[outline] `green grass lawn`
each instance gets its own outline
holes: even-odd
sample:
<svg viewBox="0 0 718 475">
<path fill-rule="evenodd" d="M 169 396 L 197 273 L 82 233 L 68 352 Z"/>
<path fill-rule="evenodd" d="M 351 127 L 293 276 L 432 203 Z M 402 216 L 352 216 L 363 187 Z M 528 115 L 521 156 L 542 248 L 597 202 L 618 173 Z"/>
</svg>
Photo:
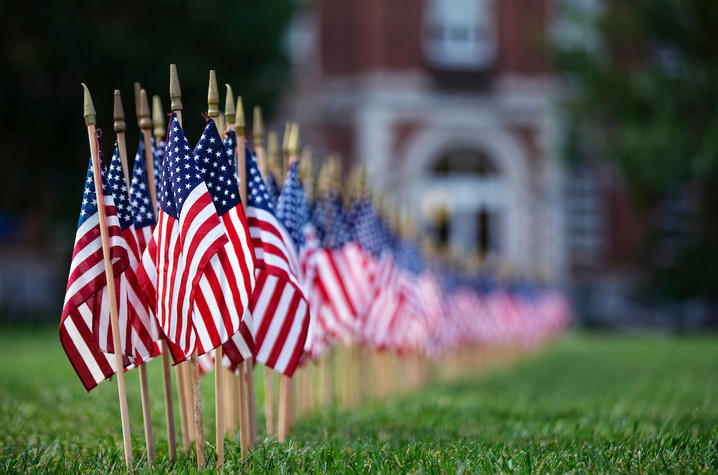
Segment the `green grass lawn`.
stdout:
<svg viewBox="0 0 718 475">
<path fill-rule="evenodd" d="M 591 334 L 575 334 L 506 368 L 451 383 L 433 384 L 424 389 L 351 411 L 325 409 L 297 421 L 286 444 L 264 441 L 243 461 L 236 440 L 226 442 L 226 469 L 233 471 L 264 472 L 567 472 L 677 472 L 718 470 L 718 337 L 637 337 Z M 87 395 L 73 372 L 59 344 L 55 328 L 22 328 L 0 327 L 0 472 L 107 472 L 124 470 L 116 382 L 104 383 Z M 150 365 L 152 410 L 158 460 L 154 468 L 160 472 L 168 471 L 159 360 Z M 128 391 L 136 467 L 141 472 L 151 471 L 142 455 L 144 448 L 137 374 L 128 373 Z M 205 377 L 202 386 L 207 440 L 213 442 L 213 380 Z M 193 459 L 183 455 L 174 468 L 187 473 L 194 465 Z"/>
</svg>

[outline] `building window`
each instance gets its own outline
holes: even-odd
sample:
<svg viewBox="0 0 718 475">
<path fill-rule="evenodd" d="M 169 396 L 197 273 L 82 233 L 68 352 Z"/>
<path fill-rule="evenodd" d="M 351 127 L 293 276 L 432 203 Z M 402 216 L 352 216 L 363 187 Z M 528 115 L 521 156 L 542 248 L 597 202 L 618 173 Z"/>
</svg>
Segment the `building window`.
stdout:
<svg viewBox="0 0 718 475">
<path fill-rule="evenodd" d="M 567 231 L 568 243 L 573 262 L 580 266 L 588 266 L 598 264 L 603 256 L 604 238 L 607 226 L 602 207 L 598 183 L 594 173 L 588 166 L 582 165 L 569 169 L 565 199 L 567 215 Z"/>
<path fill-rule="evenodd" d="M 493 64 L 496 53 L 496 20 L 493 0 L 425 0 L 425 18 L 423 43 L 425 59 L 434 68 L 464 71 L 475 71 L 489 68 Z"/>
</svg>

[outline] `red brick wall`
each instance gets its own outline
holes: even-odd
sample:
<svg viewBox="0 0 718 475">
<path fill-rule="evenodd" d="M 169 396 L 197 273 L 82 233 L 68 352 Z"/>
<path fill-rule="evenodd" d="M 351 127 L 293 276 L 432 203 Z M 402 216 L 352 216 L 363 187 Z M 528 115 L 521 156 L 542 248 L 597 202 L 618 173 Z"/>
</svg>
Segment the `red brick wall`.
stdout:
<svg viewBox="0 0 718 475">
<path fill-rule="evenodd" d="M 380 69 L 392 69 L 397 70 L 417 68 L 422 66 L 421 47 L 421 22 L 422 0 L 318 0 L 320 24 L 320 53 L 322 72 L 327 76 L 353 74 Z"/>
<path fill-rule="evenodd" d="M 539 74 L 547 72 L 548 66 L 546 51 L 549 20 L 549 0 L 497 0 L 499 29 L 498 70 L 503 73 L 522 74 Z"/>
<path fill-rule="evenodd" d="M 421 47 L 423 0 L 317 0 L 320 26 L 320 54 L 322 71 L 326 76 L 356 74 L 379 69 L 388 70 L 408 70 L 425 68 Z M 549 0 L 495 0 L 498 29 L 498 52 L 497 67 L 500 72 L 519 74 L 539 74 L 547 72 L 546 38 L 549 21 Z"/>
</svg>

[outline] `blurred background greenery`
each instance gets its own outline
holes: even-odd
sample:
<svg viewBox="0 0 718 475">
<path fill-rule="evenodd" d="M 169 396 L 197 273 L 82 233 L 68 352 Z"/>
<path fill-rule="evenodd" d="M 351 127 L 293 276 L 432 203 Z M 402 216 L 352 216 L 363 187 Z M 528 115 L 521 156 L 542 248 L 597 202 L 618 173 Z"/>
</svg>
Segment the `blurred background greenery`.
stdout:
<svg viewBox="0 0 718 475">
<path fill-rule="evenodd" d="M 121 90 L 128 127 L 128 151 L 134 156 L 139 135 L 135 117 L 133 83 L 139 80 L 150 96 L 160 94 L 165 110 L 169 109 L 168 82 L 168 64 L 178 63 L 188 136 L 198 136 L 205 125 L 200 114 L 206 110 L 207 70 L 216 68 L 224 99 L 224 82 L 231 83 L 236 94 L 242 95 L 247 106 L 260 105 L 270 114 L 288 77 L 288 61 L 282 40 L 292 12 L 291 0 L 260 2 L 222 0 L 181 1 L 175 0 L 104 2 L 51 0 L 43 1 L 30 0 L 19 2 L 0 1 L 0 108 L 3 112 L 0 134 L 0 158 L 4 176 L 0 192 L 0 239 L 26 248 L 53 249 L 59 239 L 65 252 L 69 251 L 77 215 L 87 157 L 87 139 L 83 132 L 81 81 L 87 83 L 92 92 L 100 128 L 112 133 L 112 93 L 115 88 Z M 102 146 L 107 156 L 110 152 L 113 138 L 108 134 Z"/>
<path fill-rule="evenodd" d="M 583 19 L 585 28 L 595 32 L 595 40 L 590 48 L 566 48 L 560 43 L 556 44 L 558 68 L 566 74 L 575 93 L 566 103 L 572 129 L 569 135 L 567 157 L 580 160 L 588 156 L 598 154 L 618 167 L 636 204 L 644 211 L 646 233 L 638 262 L 651 276 L 649 290 L 668 297 L 683 298 L 697 295 L 718 296 L 718 135 L 718 3 L 708 0 L 637 0 L 629 2 L 603 2 L 602 14 Z M 676 230 L 677 252 L 675 264 L 666 268 L 656 256 L 656 241 L 665 238 L 665 232 L 653 223 L 665 202 L 679 196 L 687 196 L 691 210 L 690 221 L 685 229 Z"/>
</svg>

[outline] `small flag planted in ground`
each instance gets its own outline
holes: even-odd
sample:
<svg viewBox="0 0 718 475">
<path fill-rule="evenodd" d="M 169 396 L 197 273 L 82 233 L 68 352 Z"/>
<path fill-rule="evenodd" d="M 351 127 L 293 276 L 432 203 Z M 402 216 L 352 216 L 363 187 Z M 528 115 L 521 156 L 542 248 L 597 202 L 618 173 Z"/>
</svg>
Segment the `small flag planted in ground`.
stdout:
<svg viewBox="0 0 718 475">
<path fill-rule="evenodd" d="M 91 160 L 88 168 L 67 287 L 60 325 L 60 340 L 66 353 L 87 391 L 112 375 L 116 369 L 112 357 L 102 352 L 92 331 L 94 321 L 100 310 L 97 295 L 106 285 L 98 206 L 104 206 L 109 236 L 113 270 L 117 276 L 129 265 L 128 249 L 124 241 L 113 198 L 104 175 L 102 181 L 103 196 L 97 199 Z"/>
</svg>

